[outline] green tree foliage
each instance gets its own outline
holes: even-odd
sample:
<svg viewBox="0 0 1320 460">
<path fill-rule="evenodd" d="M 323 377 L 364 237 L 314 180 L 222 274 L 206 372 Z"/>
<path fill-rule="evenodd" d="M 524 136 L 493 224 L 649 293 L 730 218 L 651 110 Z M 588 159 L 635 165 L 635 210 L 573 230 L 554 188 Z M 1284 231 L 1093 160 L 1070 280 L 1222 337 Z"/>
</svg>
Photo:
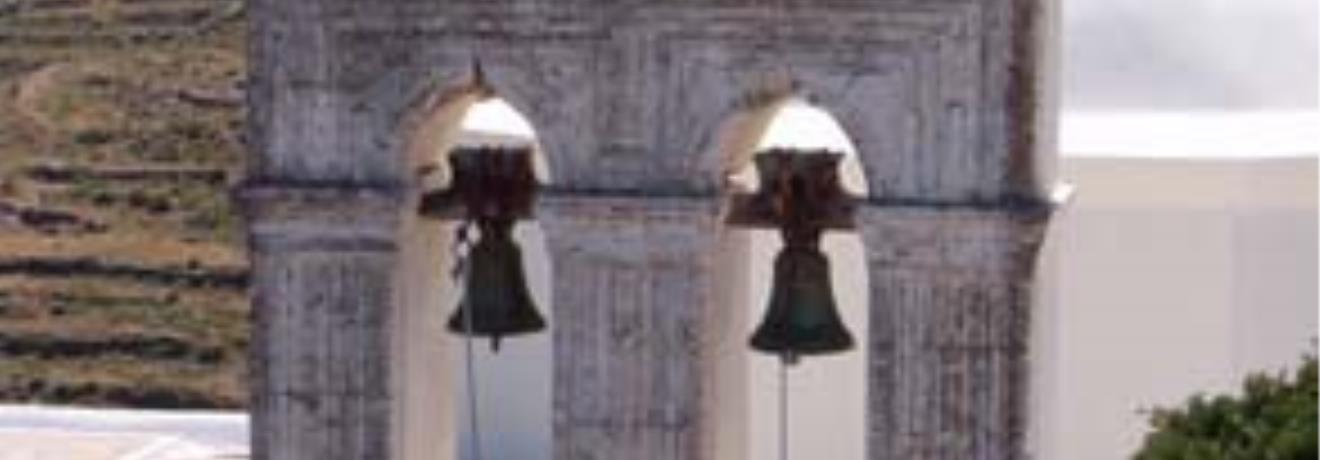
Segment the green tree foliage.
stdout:
<svg viewBox="0 0 1320 460">
<path fill-rule="evenodd" d="M 1135 460 L 1317 460 L 1317 358 L 1310 353 L 1293 376 L 1260 374 L 1249 377 L 1241 395 L 1222 395 L 1211 398 L 1201 395 L 1194 396 L 1183 407 L 1153 410 L 1151 421 L 1154 431 L 1148 435 Z"/>
</svg>

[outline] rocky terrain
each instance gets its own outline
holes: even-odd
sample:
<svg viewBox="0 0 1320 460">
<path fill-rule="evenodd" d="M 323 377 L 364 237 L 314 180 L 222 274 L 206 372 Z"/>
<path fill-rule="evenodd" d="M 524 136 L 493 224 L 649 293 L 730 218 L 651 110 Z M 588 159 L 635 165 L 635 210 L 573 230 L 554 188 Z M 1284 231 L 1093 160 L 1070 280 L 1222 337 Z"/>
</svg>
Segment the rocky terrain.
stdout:
<svg viewBox="0 0 1320 460">
<path fill-rule="evenodd" d="M 0 401 L 168 408 L 232 408 L 244 405 L 248 308 L 245 292 L 248 276 L 239 223 L 227 192 L 242 162 L 243 3 L 239 0 L 0 0 Z"/>
</svg>

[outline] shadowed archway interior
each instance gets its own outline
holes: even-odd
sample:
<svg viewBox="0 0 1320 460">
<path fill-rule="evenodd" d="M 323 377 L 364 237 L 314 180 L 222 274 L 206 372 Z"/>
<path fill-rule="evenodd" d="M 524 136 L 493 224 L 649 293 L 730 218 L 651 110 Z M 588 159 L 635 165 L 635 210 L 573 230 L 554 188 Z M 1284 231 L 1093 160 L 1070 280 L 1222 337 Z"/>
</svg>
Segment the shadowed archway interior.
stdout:
<svg viewBox="0 0 1320 460">
<path fill-rule="evenodd" d="M 453 387 L 461 397 L 453 413 L 459 421 L 458 459 L 490 459 L 513 458 L 534 460 L 550 458 L 551 428 L 550 378 L 553 356 L 551 342 L 553 322 L 550 291 L 550 265 L 542 229 L 534 218 L 516 223 L 513 240 L 521 247 L 526 281 L 535 303 L 548 323 L 547 329 L 538 333 L 513 337 L 504 341 L 497 353 L 482 340 L 476 340 L 473 347 L 479 437 L 471 436 L 473 427 L 471 416 L 465 405 L 470 397 L 470 388 L 460 363 L 456 363 Z M 464 118 L 454 147 L 505 146 L 534 146 L 534 169 L 539 183 L 548 184 L 549 172 L 530 121 L 506 102 L 496 97 L 473 104 Z M 446 336 L 455 350 L 462 350 L 464 337 L 450 334 Z M 472 442 L 480 442 L 480 458 L 475 453 Z"/>
<path fill-rule="evenodd" d="M 451 333 L 445 328 L 462 298 L 465 283 L 452 274 L 458 250 L 455 235 L 458 222 L 410 216 L 405 229 L 404 272 L 412 282 L 402 295 L 413 298 L 397 321 L 408 331 L 395 341 L 406 361 L 401 391 L 407 396 L 403 409 L 405 432 L 403 446 L 411 458 L 470 458 L 494 459 L 499 458 L 550 459 L 550 378 L 552 359 L 550 330 L 503 339 L 499 351 L 494 353 L 486 340 L 474 337 L 471 348 L 478 435 L 473 437 L 465 337 Z M 452 181 L 447 155 L 457 147 L 533 147 L 534 173 L 542 186 L 549 182 L 549 170 L 530 122 L 507 102 L 496 97 L 486 96 L 467 100 L 454 98 L 461 107 L 438 107 L 433 113 L 447 121 L 423 121 L 412 150 L 420 192 L 446 189 Z M 529 290 L 548 327 L 553 327 L 552 303 L 549 295 L 551 271 L 541 227 L 534 218 L 516 223 L 513 236 L 522 253 L 522 265 Z M 468 242 L 474 244 L 479 234 L 472 227 Z"/>
<path fill-rule="evenodd" d="M 726 270 L 739 270 L 746 281 L 724 289 L 741 289 L 728 307 L 742 310 L 728 332 L 734 335 L 724 353 L 743 353 L 748 357 L 743 362 L 745 445 L 739 459 L 780 458 L 781 435 L 787 434 L 788 459 L 822 458 L 856 460 L 863 459 L 865 390 L 865 347 L 860 345 L 843 354 L 807 357 L 788 369 L 787 388 L 782 388 L 780 357 L 754 352 L 748 346 L 748 339 L 763 317 L 772 291 L 775 256 L 784 245 L 777 230 L 733 228 L 727 243 L 740 246 L 741 255 Z M 784 102 L 771 116 L 761 137 L 754 144 L 756 153 L 774 148 L 805 149 L 827 149 L 844 154 L 839 180 L 849 196 L 866 196 L 866 182 L 852 142 L 837 121 L 827 111 L 795 97 Z M 821 248 L 828 258 L 834 295 L 843 320 L 858 345 L 868 343 L 867 316 L 869 297 L 862 239 L 854 232 L 829 231 L 822 237 Z M 761 186 L 752 161 L 746 161 L 728 178 L 732 189 L 752 192 Z M 787 390 L 787 433 L 781 433 L 781 391 Z"/>
</svg>

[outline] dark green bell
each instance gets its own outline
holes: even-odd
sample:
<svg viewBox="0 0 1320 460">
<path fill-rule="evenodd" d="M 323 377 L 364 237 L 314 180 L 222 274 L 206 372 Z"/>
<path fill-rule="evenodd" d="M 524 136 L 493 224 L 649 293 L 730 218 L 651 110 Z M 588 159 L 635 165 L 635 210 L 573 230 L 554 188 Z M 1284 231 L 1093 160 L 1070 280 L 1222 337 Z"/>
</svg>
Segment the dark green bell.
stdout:
<svg viewBox="0 0 1320 460">
<path fill-rule="evenodd" d="M 450 319 L 447 326 L 450 331 L 458 334 L 492 338 L 492 350 L 498 351 L 502 337 L 538 332 L 545 328 L 545 322 L 534 304 L 525 281 L 520 250 L 512 239 L 511 230 L 513 224 L 512 220 L 480 220 L 481 235 L 469 255 L 470 264 L 463 297 L 457 310 Z"/>
<path fill-rule="evenodd" d="M 829 263 L 827 258 L 820 250 L 817 244 L 819 233 L 812 235 L 784 235 L 788 243 L 776 258 L 771 296 L 764 320 L 752 336 L 750 344 L 756 350 L 781 356 L 786 363 L 794 364 L 799 356 L 835 353 L 853 349 L 854 340 L 841 319 L 831 287 Z"/>
</svg>

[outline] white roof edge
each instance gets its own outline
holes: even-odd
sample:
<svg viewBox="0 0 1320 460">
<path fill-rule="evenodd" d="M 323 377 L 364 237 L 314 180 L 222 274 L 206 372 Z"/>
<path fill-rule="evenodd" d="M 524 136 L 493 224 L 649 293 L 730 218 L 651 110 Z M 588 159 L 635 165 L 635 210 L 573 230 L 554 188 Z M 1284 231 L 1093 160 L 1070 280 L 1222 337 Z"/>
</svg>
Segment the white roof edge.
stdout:
<svg viewBox="0 0 1320 460">
<path fill-rule="evenodd" d="M 50 438 L 64 439 L 71 443 L 97 438 L 116 439 L 140 443 L 131 454 L 119 460 L 162 460 L 214 458 L 245 458 L 250 451 L 248 414 L 241 411 L 149 410 L 72 407 L 29 405 L 0 405 L 0 433 L 11 440 L 40 435 L 47 443 Z M 44 451 L 58 447 L 33 445 Z"/>
<path fill-rule="evenodd" d="M 1249 159 L 1307 157 L 1320 157 L 1320 108 L 1313 110 L 1297 110 L 1225 112 L 1106 112 L 1064 111 L 1060 121 L 1060 153 L 1065 157 L 1203 158 L 1224 159 Z"/>
</svg>

